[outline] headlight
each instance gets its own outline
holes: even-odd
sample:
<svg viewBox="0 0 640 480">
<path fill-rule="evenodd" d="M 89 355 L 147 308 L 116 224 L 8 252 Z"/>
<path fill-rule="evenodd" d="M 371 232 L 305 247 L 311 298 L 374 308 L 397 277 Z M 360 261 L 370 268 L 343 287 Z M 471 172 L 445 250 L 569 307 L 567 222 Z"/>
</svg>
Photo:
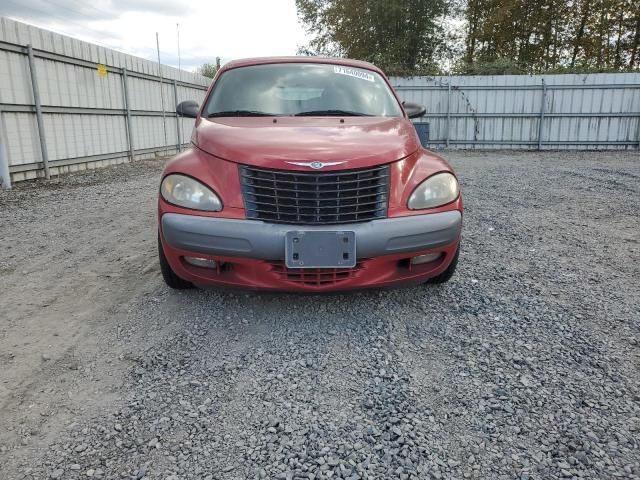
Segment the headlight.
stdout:
<svg viewBox="0 0 640 480">
<path fill-rule="evenodd" d="M 408 208 L 412 210 L 434 208 L 454 201 L 459 196 L 459 188 L 457 180 L 454 175 L 446 172 L 433 175 L 418 185 L 411 195 L 408 201 Z"/>
<path fill-rule="evenodd" d="M 168 202 L 175 205 L 186 208 L 205 211 L 218 211 L 222 210 L 222 203 L 218 196 L 210 189 L 203 184 L 192 178 L 178 174 L 169 174 L 163 180 L 161 186 L 161 196 Z"/>
</svg>

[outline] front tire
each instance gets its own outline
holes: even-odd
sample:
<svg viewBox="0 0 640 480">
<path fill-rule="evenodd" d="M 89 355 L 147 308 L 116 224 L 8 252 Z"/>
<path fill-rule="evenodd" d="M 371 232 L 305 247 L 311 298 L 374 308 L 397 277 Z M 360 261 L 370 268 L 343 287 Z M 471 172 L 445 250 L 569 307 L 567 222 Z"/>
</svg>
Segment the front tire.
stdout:
<svg viewBox="0 0 640 480">
<path fill-rule="evenodd" d="M 165 255 L 159 235 L 158 236 L 158 248 L 160 268 L 165 283 L 171 288 L 180 290 L 193 288 L 193 284 L 177 276 L 169 264 Z"/>
<path fill-rule="evenodd" d="M 429 284 L 442 284 L 448 282 L 452 277 L 455 272 L 458 263 L 460 248 L 459 244 L 454 256 L 452 261 L 445 271 L 435 277 L 434 277 L 427 282 Z"/>
</svg>

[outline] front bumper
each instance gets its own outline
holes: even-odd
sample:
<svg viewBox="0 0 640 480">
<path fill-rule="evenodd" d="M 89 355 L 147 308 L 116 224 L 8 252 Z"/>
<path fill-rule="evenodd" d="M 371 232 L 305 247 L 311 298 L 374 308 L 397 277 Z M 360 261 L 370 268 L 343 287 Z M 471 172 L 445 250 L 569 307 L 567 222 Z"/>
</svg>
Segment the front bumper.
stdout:
<svg viewBox="0 0 640 480">
<path fill-rule="evenodd" d="M 445 246 L 454 242 L 459 237 L 462 219 L 459 210 L 440 213 L 382 219 L 361 223 L 334 225 L 312 226 L 266 223 L 261 221 L 226 219 L 167 213 L 162 216 L 162 233 L 167 243 L 174 248 L 196 253 L 267 260 L 285 260 L 285 236 L 288 231 L 353 231 L 356 237 L 358 258 L 369 258 L 392 254 L 413 252 Z"/>
<path fill-rule="evenodd" d="M 166 213 L 161 216 L 161 238 L 166 257 L 174 271 L 182 278 L 200 286 L 210 285 L 281 291 L 328 291 L 392 286 L 398 284 L 421 283 L 445 270 L 452 260 L 458 247 L 463 215 L 457 210 L 439 213 L 382 219 L 363 223 L 316 226 L 277 224 L 255 221 Z M 287 269 L 284 264 L 286 231 L 355 231 L 358 258 L 356 267 L 351 269 Z M 222 268 L 212 269 L 196 267 L 185 262 L 183 256 L 199 256 L 215 259 Z M 410 265 L 409 257 L 436 252 L 442 253 L 441 259 L 426 264 Z"/>
</svg>

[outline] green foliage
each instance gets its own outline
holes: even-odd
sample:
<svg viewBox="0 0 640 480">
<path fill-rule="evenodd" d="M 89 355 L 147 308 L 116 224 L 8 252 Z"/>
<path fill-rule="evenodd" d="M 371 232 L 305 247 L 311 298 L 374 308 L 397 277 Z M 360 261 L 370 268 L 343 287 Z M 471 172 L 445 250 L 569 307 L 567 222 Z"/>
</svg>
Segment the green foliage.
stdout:
<svg viewBox="0 0 640 480">
<path fill-rule="evenodd" d="M 478 61 L 470 63 L 462 61 L 457 64 L 454 69 L 454 73 L 466 75 L 505 75 L 522 74 L 527 73 L 526 68 L 511 59 L 497 58 L 496 59 L 487 61 Z"/>
<path fill-rule="evenodd" d="M 215 75 L 217 71 L 217 66 L 214 64 L 210 63 L 206 63 L 202 65 L 195 71 L 199 74 L 206 77 L 210 78 L 214 78 Z"/>
<path fill-rule="evenodd" d="M 437 58 L 444 45 L 444 39 L 442 35 L 442 25 L 447 9 L 447 2 L 443 0 L 296 0 L 299 18 L 314 36 L 310 44 L 302 49 L 300 53 L 345 57 L 359 59 L 371 62 L 393 75 L 428 73 L 437 72 Z"/>
</svg>

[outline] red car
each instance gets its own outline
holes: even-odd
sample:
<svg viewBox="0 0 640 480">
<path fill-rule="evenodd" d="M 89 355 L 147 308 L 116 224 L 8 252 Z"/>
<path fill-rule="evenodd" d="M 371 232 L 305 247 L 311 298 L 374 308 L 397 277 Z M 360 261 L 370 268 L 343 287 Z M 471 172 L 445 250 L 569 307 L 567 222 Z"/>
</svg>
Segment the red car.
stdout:
<svg viewBox="0 0 640 480">
<path fill-rule="evenodd" d="M 160 265 L 164 279 L 170 287 L 225 286 L 264 290 L 318 292 L 446 281 L 452 276 L 458 260 L 463 206 L 457 179 L 447 161 L 422 147 L 410 118 L 422 116 L 425 108 L 400 101 L 382 71 L 366 62 L 325 58 L 288 57 L 241 60 L 226 64 L 218 72 L 201 107 L 191 100 L 178 105 L 177 114 L 196 118 L 190 147 L 170 161 L 163 172 L 158 205 Z"/>
</svg>

